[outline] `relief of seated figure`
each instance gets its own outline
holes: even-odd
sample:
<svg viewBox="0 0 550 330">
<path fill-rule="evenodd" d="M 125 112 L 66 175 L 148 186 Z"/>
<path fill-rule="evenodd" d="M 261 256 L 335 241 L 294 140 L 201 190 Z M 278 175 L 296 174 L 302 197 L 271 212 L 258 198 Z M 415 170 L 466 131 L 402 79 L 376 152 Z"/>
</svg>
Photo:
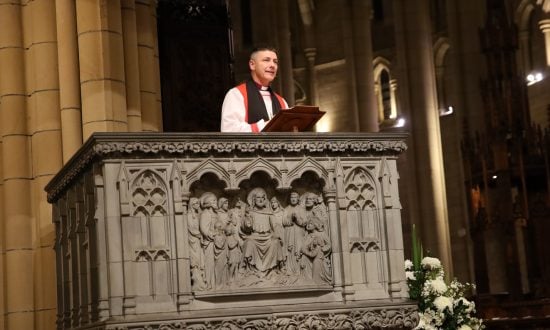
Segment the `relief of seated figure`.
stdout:
<svg viewBox="0 0 550 330">
<path fill-rule="evenodd" d="M 263 188 L 255 188 L 249 194 L 247 200 L 250 206 L 250 209 L 242 225 L 242 230 L 244 234 L 244 242 L 243 249 L 244 265 L 247 270 L 255 273 L 261 277 L 268 275 L 273 271 L 280 271 L 284 258 L 281 241 L 273 235 L 273 214 L 269 205 L 266 193 Z"/>
</svg>

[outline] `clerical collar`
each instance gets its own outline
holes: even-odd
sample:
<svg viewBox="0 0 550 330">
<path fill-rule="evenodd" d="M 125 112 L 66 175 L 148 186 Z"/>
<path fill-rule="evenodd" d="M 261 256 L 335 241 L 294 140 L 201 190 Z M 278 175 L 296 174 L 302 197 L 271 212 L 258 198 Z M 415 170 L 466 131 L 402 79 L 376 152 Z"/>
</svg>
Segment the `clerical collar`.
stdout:
<svg viewBox="0 0 550 330">
<path fill-rule="evenodd" d="M 263 86 L 255 81 L 254 82 L 254 83 L 260 91 L 261 90 L 264 91 L 269 90 L 269 86 Z"/>
</svg>

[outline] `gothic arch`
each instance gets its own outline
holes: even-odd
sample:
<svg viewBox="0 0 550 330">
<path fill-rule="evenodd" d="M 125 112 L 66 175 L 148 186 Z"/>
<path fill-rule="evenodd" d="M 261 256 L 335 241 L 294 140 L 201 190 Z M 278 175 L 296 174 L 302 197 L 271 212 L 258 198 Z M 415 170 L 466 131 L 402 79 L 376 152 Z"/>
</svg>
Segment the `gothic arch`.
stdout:
<svg viewBox="0 0 550 330">
<path fill-rule="evenodd" d="M 267 160 L 262 158 L 258 158 L 250 163 L 238 172 L 235 176 L 235 182 L 236 187 L 240 186 L 243 181 L 247 180 L 251 180 L 253 174 L 259 172 L 263 172 L 273 180 L 275 181 L 278 187 L 282 182 L 281 175 L 281 171 L 272 163 Z"/>
<path fill-rule="evenodd" d="M 519 5 L 518 5 L 514 14 L 514 22 L 518 27 L 518 31 L 523 31 L 528 30 L 529 26 L 529 22 L 532 12 L 535 8 L 535 7 L 530 0 L 522 0 Z"/>
<path fill-rule="evenodd" d="M 515 10 L 514 17 L 514 22 L 518 28 L 519 50 L 518 63 L 522 69 L 523 72 L 529 72 L 532 68 L 532 51 L 530 46 L 532 41 L 531 28 L 531 21 L 536 8 L 530 0 L 522 0 Z"/>
<path fill-rule="evenodd" d="M 227 170 L 219 164 L 211 159 L 208 159 L 202 163 L 190 172 L 187 176 L 187 181 L 190 185 L 194 182 L 199 181 L 202 176 L 208 173 L 212 173 L 220 180 L 224 182 L 226 187 L 230 187 L 230 176 Z"/>
<path fill-rule="evenodd" d="M 375 94 L 378 107 L 379 121 L 383 122 L 397 117 L 397 104 L 395 92 L 396 86 L 395 79 L 392 79 L 391 72 L 391 62 L 385 58 L 378 56 L 373 61 L 373 68 L 375 87 Z"/>
<path fill-rule="evenodd" d="M 448 51 L 450 48 L 450 43 L 448 38 L 444 37 L 440 37 L 434 44 L 433 49 L 434 47 L 434 61 L 436 68 L 438 67 L 442 67 L 444 64 L 445 58 L 447 55 Z"/>
<path fill-rule="evenodd" d="M 379 56 L 373 60 L 373 69 L 375 81 L 378 78 L 382 70 L 386 70 L 391 73 L 391 62 L 387 59 L 383 57 Z"/>
<path fill-rule="evenodd" d="M 324 166 L 319 162 L 315 160 L 310 158 L 306 158 L 288 173 L 288 182 L 291 182 L 302 177 L 305 172 L 309 171 L 313 172 L 326 182 L 328 182 L 328 172 Z"/>
</svg>

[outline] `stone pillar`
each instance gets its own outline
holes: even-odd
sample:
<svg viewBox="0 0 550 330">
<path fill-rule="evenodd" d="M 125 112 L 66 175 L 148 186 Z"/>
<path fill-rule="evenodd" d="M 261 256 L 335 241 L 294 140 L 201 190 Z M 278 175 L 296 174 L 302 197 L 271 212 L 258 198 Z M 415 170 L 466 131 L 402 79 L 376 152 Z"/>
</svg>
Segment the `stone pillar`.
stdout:
<svg viewBox="0 0 550 330">
<path fill-rule="evenodd" d="M 289 20 L 289 15 L 288 0 L 279 0 L 277 3 L 278 21 L 277 23 L 279 32 L 278 36 L 279 40 L 279 47 L 280 61 L 279 63 L 281 71 L 280 77 L 282 81 L 282 94 L 290 106 L 294 105 L 295 102 L 294 97 L 294 85 L 293 70 L 291 46 Z"/>
<path fill-rule="evenodd" d="M 3 188 L 5 192 L 2 209 L 4 233 L 3 241 L 4 247 L 4 281 L 3 285 L 5 303 L 3 313 L 5 317 L 4 324 L 7 329 L 35 329 L 34 314 L 35 307 L 34 300 L 33 235 L 31 193 L 32 172 L 29 160 L 30 150 L 30 140 L 27 130 L 27 96 L 25 88 L 25 54 L 22 31 L 22 8 L 19 1 L 13 1 L 8 5 L 0 5 L 0 21 L 2 25 L 0 32 L 0 131 L 2 135 Z"/>
<path fill-rule="evenodd" d="M 24 39 L 24 43 L 27 53 L 26 57 L 27 95 L 27 128 L 31 137 L 33 191 L 29 197 L 33 202 L 34 238 L 34 286 L 42 289 L 34 292 L 36 329 L 48 328 L 55 318 L 56 305 L 55 292 L 55 254 L 53 248 L 53 227 L 51 205 L 48 204 L 44 188 L 47 184 L 60 169 L 63 163 L 62 156 L 62 150 L 59 81 L 57 65 L 56 16 L 55 1 L 49 0 L 35 0 L 22 7 Z"/>
<path fill-rule="evenodd" d="M 311 105 L 314 105 L 318 103 L 318 97 L 316 80 L 317 78 L 315 65 L 316 53 L 316 48 L 307 48 L 304 50 L 307 61 L 307 77 L 309 96 L 308 98 Z"/>
<path fill-rule="evenodd" d="M 463 38 L 463 36 L 477 34 L 484 21 L 484 9 L 474 3 L 468 3 L 458 0 L 449 0 L 446 5 L 450 48 L 450 69 L 455 80 L 464 83 L 452 85 L 453 89 L 449 90 L 446 96 L 454 109 L 453 115 L 445 118 L 448 125 L 446 130 L 452 129 L 456 133 L 448 133 L 448 146 L 453 149 L 446 153 L 448 163 L 462 164 L 463 162 L 460 156 L 460 139 L 464 139 L 464 122 L 476 130 L 482 130 L 483 112 L 476 110 L 483 108 L 479 86 L 480 74 L 485 71 L 484 66 L 485 62 L 479 50 L 479 40 L 475 38 Z M 470 231 L 470 217 L 468 210 L 467 194 L 455 192 L 457 187 L 463 187 L 467 180 L 464 166 L 454 166 L 446 169 L 446 179 L 449 195 L 449 224 L 452 235 L 453 263 L 457 266 L 454 275 L 462 281 L 469 282 L 475 281 L 474 266 L 474 247 Z"/>
<path fill-rule="evenodd" d="M 140 93 L 142 112 L 142 127 L 143 131 L 160 131 L 161 127 L 157 111 L 156 74 L 158 67 L 155 68 L 154 50 L 155 50 L 154 42 L 153 29 L 152 25 L 153 19 L 150 6 L 154 6 L 154 2 L 147 0 L 137 0 L 135 5 L 137 24 L 137 33 L 139 68 Z"/>
<path fill-rule="evenodd" d="M 59 84 L 59 98 L 61 117 L 63 156 L 63 163 L 66 163 L 70 158 L 82 144 L 82 117 L 80 95 L 78 53 L 75 0 L 58 0 L 56 4 L 57 42 Z"/>
<path fill-rule="evenodd" d="M 127 131 L 126 96 L 122 31 L 120 0 L 100 1 L 77 1 L 76 5 L 80 72 L 80 83 L 81 87 L 83 138 L 88 138 L 93 131 Z"/>
<path fill-rule="evenodd" d="M 338 219 L 338 209 L 336 201 L 337 197 L 336 190 L 334 186 L 334 189 L 327 190 L 324 194 L 327 201 L 327 205 L 329 214 L 329 218 L 331 221 L 329 225 L 331 232 L 338 232 L 339 227 L 339 223 L 333 220 Z M 332 253 L 334 268 L 338 267 L 340 270 L 343 266 L 342 249 L 341 237 L 336 235 L 332 239 Z M 343 281 L 342 272 L 334 272 L 334 283 L 335 289 L 339 291 L 343 291 Z"/>
<path fill-rule="evenodd" d="M 424 247 L 440 259 L 450 277 L 453 273 L 450 243 L 442 149 L 441 144 L 432 43 L 429 16 L 429 5 L 428 0 L 421 0 L 413 2 L 405 0 L 398 0 L 395 4 L 395 9 L 402 12 L 401 21 L 396 20 L 396 38 L 404 41 L 397 44 L 396 52 L 404 54 L 405 73 L 411 90 L 408 102 L 410 106 L 408 116 L 413 148 L 415 153 L 414 160 L 410 166 L 411 174 L 418 179 L 415 187 L 419 216 L 417 220 L 420 224 Z"/>
<path fill-rule="evenodd" d="M 522 74 L 528 74 L 528 71 L 531 70 L 531 61 L 529 53 L 530 52 L 529 37 L 529 30 L 522 30 L 518 32 L 519 52 L 519 57 L 518 61 L 520 66 L 523 70 Z"/>
<path fill-rule="evenodd" d="M 139 72 L 138 43 L 137 34 L 135 0 L 122 0 L 122 27 L 124 50 L 124 61 L 125 71 L 126 93 L 127 110 L 128 118 L 128 131 L 133 132 L 138 132 L 142 130 L 141 115 L 140 81 Z"/>
<path fill-rule="evenodd" d="M 311 4 L 308 0 L 298 0 L 299 9 L 304 28 L 304 46 L 305 44 L 304 53 L 307 61 L 306 63 L 307 81 L 308 87 L 307 92 L 309 104 L 314 105 L 318 103 L 318 97 L 316 81 L 316 75 L 315 62 L 317 49 L 315 47 L 315 39 L 313 25 L 313 18 Z"/>
<path fill-rule="evenodd" d="M 550 19 L 544 19 L 539 22 L 539 26 L 544 35 L 545 39 L 546 57 L 547 62 L 547 66 L 550 66 Z"/>
<path fill-rule="evenodd" d="M 391 79 L 389 83 L 390 83 L 390 96 L 391 114 L 391 118 L 397 118 L 397 93 L 396 93 L 398 85 L 396 79 Z"/>
<path fill-rule="evenodd" d="M 356 91 L 356 75 L 354 53 L 353 31 L 351 21 L 351 10 L 348 5 L 340 5 L 341 10 L 342 34 L 342 40 L 344 51 L 346 67 L 346 73 L 348 84 L 348 96 L 349 100 L 348 105 L 348 113 L 350 126 L 349 131 L 360 131 L 360 125 L 357 94 Z"/>
<path fill-rule="evenodd" d="M 355 62 L 355 73 L 358 109 L 359 113 L 359 123 L 360 131 L 369 132 L 379 132 L 378 115 L 374 85 L 373 56 L 372 46 L 371 25 L 372 4 L 370 0 L 353 0 L 352 5 L 353 33 L 353 42 Z"/>
<path fill-rule="evenodd" d="M 154 63 L 153 61 L 154 68 L 156 99 L 156 119 L 157 127 L 158 131 L 163 131 L 162 99 L 161 94 L 161 86 L 160 67 L 159 52 L 158 41 L 157 8 L 158 0 L 153 0 L 152 4 L 149 8 L 151 13 L 150 17 L 152 21 L 151 25 L 152 27 L 152 31 L 154 51 Z"/>
</svg>

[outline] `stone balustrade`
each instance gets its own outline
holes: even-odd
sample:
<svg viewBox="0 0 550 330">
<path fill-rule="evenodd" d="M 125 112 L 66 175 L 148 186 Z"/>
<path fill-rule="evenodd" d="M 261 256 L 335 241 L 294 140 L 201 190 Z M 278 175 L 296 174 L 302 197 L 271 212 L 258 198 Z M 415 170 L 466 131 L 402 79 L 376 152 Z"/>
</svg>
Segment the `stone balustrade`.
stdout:
<svg viewBox="0 0 550 330">
<path fill-rule="evenodd" d="M 344 329 L 413 328 L 418 320 L 415 303 L 408 301 L 404 273 L 404 258 L 396 159 L 406 148 L 404 134 L 318 133 L 221 134 L 215 133 L 95 133 L 47 186 L 48 201 L 54 205 L 58 296 L 58 329 L 280 329 L 311 328 Z"/>
</svg>

